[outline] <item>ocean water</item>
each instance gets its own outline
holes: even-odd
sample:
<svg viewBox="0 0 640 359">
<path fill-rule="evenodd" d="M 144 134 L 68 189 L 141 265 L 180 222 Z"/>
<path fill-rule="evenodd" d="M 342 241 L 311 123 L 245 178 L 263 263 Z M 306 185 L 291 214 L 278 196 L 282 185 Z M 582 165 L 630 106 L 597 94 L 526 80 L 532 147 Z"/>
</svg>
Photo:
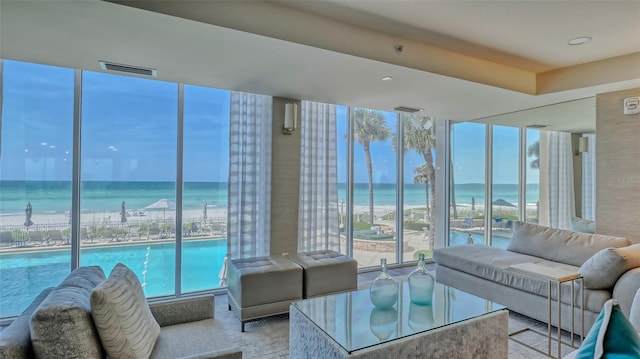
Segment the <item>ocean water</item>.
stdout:
<svg viewBox="0 0 640 359">
<path fill-rule="evenodd" d="M 128 210 L 140 210 L 158 200 L 165 198 L 175 201 L 175 182 L 120 182 L 86 181 L 81 185 L 81 211 L 85 213 L 106 212 L 119 212 L 123 200 Z M 27 200 L 31 202 L 34 215 L 41 213 L 63 213 L 71 208 L 71 181 L 0 181 L 0 215 L 23 214 Z M 185 209 L 201 209 L 205 199 L 209 208 L 227 208 L 227 182 L 185 182 L 183 192 L 183 204 Z M 454 188 L 456 204 L 470 204 L 474 198 L 476 204 L 482 204 L 484 200 L 484 184 L 456 184 Z M 396 184 L 374 184 L 374 205 L 396 205 Z M 420 206 L 426 203 L 425 184 L 405 184 L 404 202 L 406 206 Z M 517 184 L 496 184 L 493 189 L 494 199 L 500 198 L 514 204 L 518 202 Z M 354 187 L 354 201 L 356 205 L 369 205 L 368 183 L 356 183 Z M 533 202 L 537 201 L 539 190 L 537 184 L 529 184 L 527 188 L 527 201 Z M 338 201 L 346 200 L 346 184 L 339 184 Z"/>
<path fill-rule="evenodd" d="M 86 213 L 103 212 L 119 212 L 123 200 L 127 210 L 139 210 L 161 199 L 167 199 L 175 201 L 175 182 L 121 182 L 87 181 L 82 183 L 81 190 L 81 211 Z M 34 215 L 41 213 L 63 213 L 69 210 L 71 205 L 71 181 L 0 181 L 0 215 L 24 213 L 27 201 L 31 202 Z M 200 209 L 205 199 L 209 208 L 226 208 L 228 186 L 226 182 L 189 182 L 184 184 L 183 193 L 183 201 L 184 209 Z"/>
</svg>

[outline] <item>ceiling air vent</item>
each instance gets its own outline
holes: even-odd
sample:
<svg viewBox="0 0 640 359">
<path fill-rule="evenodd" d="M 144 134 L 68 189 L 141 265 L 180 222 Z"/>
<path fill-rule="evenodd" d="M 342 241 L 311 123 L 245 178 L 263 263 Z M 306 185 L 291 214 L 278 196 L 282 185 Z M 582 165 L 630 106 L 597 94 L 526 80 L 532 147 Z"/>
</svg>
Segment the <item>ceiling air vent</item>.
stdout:
<svg viewBox="0 0 640 359">
<path fill-rule="evenodd" d="M 104 70 L 123 72 L 127 73 L 141 75 L 157 77 L 157 70 L 155 69 L 134 66 L 114 63 L 103 61 L 99 61 L 100 67 Z"/>
<path fill-rule="evenodd" d="M 394 108 L 395 111 L 411 113 L 415 113 L 423 110 L 419 108 L 414 108 L 406 106 L 398 106 Z"/>
<path fill-rule="evenodd" d="M 531 124 L 533 125 L 527 125 L 526 128 L 536 129 L 543 128 L 547 127 L 547 125 L 535 124 Z"/>
</svg>

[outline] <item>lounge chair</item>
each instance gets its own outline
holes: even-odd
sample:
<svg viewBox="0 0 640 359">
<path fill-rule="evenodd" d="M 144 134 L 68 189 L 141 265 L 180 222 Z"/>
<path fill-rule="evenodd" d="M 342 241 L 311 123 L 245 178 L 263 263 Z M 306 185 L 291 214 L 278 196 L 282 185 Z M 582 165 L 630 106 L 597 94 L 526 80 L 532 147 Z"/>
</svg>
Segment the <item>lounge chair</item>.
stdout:
<svg viewBox="0 0 640 359">
<path fill-rule="evenodd" d="M 104 232 L 103 237 L 107 240 L 113 242 L 125 241 L 128 237 L 128 233 L 120 231 L 119 229 L 115 228 L 109 228 Z"/>
<path fill-rule="evenodd" d="M 199 236 L 203 235 L 202 231 L 201 230 L 196 222 L 193 222 L 192 221 L 190 230 L 191 236 Z"/>
<path fill-rule="evenodd" d="M 157 237 L 154 239 L 158 239 L 161 237 L 162 231 L 158 224 L 157 223 L 153 223 L 149 226 L 147 234 L 147 240 L 152 239 L 153 239 L 152 236 L 153 236 Z"/>
<path fill-rule="evenodd" d="M 462 223 L 461 226 L 461 228 L 469 228 L 473 227 L 473 218 L 471 217 L 466 217 Z"/>
<path fill-rule="evenodd" d="M 40 245 L 47 244 L 49 244 L 49 238 L 47 237 L 43 237 L 41 231 L 29 231 L 29 240 L 34 243 L 39 242 Z"/>
<path fill-rule="evenodd" d="M 11 247 L 15 244 L 14 243 L 12 232 L 8 231 L 4 231 L 6 232 L 0 232 L 0 246 L 7 246 Z"/>
<path fill-rule="evenodd" d="M 48 234 L 48 240 L 54 242 L 54 243 L 58 241 L 64 244 L 68 244 L 69 240 L 65 238 L 60 230 L 50 230 Z"/>
<path fill-rule="evenodd" d="M 83 227 L 81 227 L 80 230 L 80 240 L 86 242 L 91 241 L 89 242 L 93 243 L 93 237 L 91 237 L 88 233 L 87 228 Z"/>
<path fill-rule="evenodd" d="M 140 240 L 141 236 L 141 232 L 140 225 L 130 225 L 128 229 L 128 237 L 131 238 L 134 236 L 136 237 L 136 240 Z"/>
</svg>

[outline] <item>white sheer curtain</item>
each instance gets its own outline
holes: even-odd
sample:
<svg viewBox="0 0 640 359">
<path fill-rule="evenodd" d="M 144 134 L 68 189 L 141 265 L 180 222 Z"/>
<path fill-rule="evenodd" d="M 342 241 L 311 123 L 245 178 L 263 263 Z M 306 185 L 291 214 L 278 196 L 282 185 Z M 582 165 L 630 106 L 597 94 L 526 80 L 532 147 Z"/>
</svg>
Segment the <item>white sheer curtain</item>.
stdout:
<svg viewBox="0 0 640 359">
<path fill-rule="evenodd" d="M 238 92 L 232 92 L 231 97 L 230 120 L 228 199 L 228 255 L 230 259 L 270 255 L 271 155 L 272 121 L 272 97 Z"/>
<path fill-rule="evenodd" d="M 588 152 L 582 153 L 582 218 L 591 220 L 595 220 L 596 203 L 595 192 L 595 167 L 596 159 L 595 148 L 596 134 L 586 134 L 582 137 L 586 137 L 588 142 Z"/>
<path fill-rule="evenodd" d="M 554 228 L 571 229 L 571 219 L 575 214 L 573 171 L 573 154 L 571 144 L 571 133 L 549 132 L 548 135 L 549 173 L 549 226 Z"/>
<path fill-rule="evenodd" d="M 301 140 L 300 185 L 298 227 L 298 251 L 307 251 L 325 249 L 334 250 L 340 252 L 337 177 L 337 142 L 336 109 L 335 105 L 304 101 L 302 103 Z"/>
</svg>

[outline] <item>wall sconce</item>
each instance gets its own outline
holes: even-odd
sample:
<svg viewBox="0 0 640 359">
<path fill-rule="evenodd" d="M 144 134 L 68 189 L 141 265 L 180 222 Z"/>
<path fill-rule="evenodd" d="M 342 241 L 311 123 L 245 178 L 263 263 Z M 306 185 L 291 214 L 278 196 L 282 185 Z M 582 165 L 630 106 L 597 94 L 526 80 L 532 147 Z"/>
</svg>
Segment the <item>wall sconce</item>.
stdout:
<svg viewBox="0 0 640 359">
<path fill-rule="evenodd" d="M 580 137 L 579 139 L 578 150 L 578 154 L 588 153 L 589 146 L 588 137 Z"/>
<path fill-rule="evenodd" d="M 284 122 L 283 129 L 283 134 L 288 135 L 292 135 L 296 129 L 297 121 L 297 104 L 293 103 L 286 103 L 285 106 Z"/>
</svg>

